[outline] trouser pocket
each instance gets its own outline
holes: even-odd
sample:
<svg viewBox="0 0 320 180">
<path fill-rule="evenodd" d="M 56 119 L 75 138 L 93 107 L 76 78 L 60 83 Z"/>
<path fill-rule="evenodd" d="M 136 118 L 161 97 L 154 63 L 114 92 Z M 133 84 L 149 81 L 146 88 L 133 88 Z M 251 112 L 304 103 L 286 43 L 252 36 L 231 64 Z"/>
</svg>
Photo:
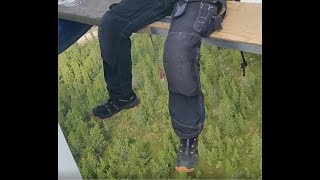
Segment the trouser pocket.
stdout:
<svg viewBox="0 0 320 180">
<path fill-rule="evenodd" d="M 203 37 L 209 36 L 213 31 L 221 29 L 222 16 L 218 16 L 219 12 L 221 8 L 221 4 L 218 2 L 214 4 L 200 1 L 196 2 L 192 2 L 188 3 L 183 0 L 179 0 L 174 4 L 174 8 L 171 17 L 172 17 L 171 30 L 183 32 L 191 32 L 198 34 Z"/>
<path fill-rule="evenodd" d="M 219 17 L 217 17 L 219 8 L 217 4 L 213 4 L 204 2 L 200 2 L 199 7 L 198 14 L 196 19 L 193 25 L 194 30 L 200 34 L 200 35 L 205 37 L 210 35 L 213 31 L 221 29 L 221 21 Z"/>
</svg>

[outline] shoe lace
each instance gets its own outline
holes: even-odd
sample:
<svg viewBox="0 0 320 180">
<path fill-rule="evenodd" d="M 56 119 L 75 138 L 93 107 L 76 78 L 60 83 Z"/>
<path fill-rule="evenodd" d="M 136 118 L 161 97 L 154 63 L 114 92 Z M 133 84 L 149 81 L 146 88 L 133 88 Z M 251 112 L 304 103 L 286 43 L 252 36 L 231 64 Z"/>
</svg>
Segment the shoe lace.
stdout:
<svg viewBox="0 0 320 180">
<path fill-rule="evenodd" d="M 111 115 L 110 107 L 112 106 L 116 108 L 116 109 L 120 109 L 119 108 L 116 104 L 115 106 L 115 100 L 109 99 L 108 100 L 105 104 L 104 102 L 104 105 Z"/>
<path fill-rule="evenodd" d="M 197 145 L 196 147 L 195 144 L 198 139 L 199 138 L 192 138 L 190 139 L 180 139 L 180 147 L 179 152 L 184 154 L 187 155 L 189 154 L 190 151 L 190 154 L 194 154 L 197 149 Z"/>
</svg>

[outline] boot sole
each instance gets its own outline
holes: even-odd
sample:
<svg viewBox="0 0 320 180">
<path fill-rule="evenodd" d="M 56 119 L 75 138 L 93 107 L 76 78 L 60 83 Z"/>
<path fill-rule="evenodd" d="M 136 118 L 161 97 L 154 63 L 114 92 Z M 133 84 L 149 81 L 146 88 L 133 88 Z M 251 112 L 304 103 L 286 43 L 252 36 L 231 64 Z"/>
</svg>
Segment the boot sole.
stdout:
<svg viewBox="0 0 320 180">
<path fill-rule="evenodd" d="M 140 99 L 138 98 L 137 97 L 136 101 L 132 102 L 133 103 L 126 105 L 128 106 L 122 107 L 124 108 L 116 112 L 110 116 L 109 117 L 101 118 L 97 116 L 93 115 L 93 117 L 99 120 L 104 120 L 112 117 L 122 111 L 126 109 L 130 109 L 135 107 L 136 106 L 140 104 Z"/>
<path fill-rule="evenodd" d="M 177 167 L 179 166 L 177 166 L 175 167 L 176 171 L 181 172 L 190 172 L 194 171 L 194 168 L 189 169 L 189 168 L 182 166 Z"/>
<path fill-rule="evenodd" d="M 189 167 L 191 168 L 189 168 L 185 166 L 177 166 L 175 167 L 176 171 L 181 172 L 190 172 L 194 171 L 194 167 L 198 164 L 198 161 L 196 162 Z"/>
</svg>

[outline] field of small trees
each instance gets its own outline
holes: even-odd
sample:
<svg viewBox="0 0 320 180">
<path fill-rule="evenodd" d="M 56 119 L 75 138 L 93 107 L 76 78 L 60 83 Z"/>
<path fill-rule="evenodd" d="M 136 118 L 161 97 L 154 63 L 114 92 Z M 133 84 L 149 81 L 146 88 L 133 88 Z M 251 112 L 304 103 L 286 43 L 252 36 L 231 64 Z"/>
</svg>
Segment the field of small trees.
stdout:
<svg viewBox="0 0 320 180">
<path fill-rule="evenodd" d="M 102 121 L 95 120 L 91 115 L 92 108 L 108 99 L 108 94 L 103 76 L 102 61 L 98 41 L 94 39 L 82 44 L 75 44 L 59 56 L 58 69 L 58 116 L 59 122 L 82 175 L 85 179 L 128 178 L 177 178 L 181 179 L 196 178 L 216 178 L 261 179 L 262 175 L 262 61 L 260 55 L 245 53 L 248 64 L 245 77 L 242 76 L 242 68 L 240 70 L 241 56 L 239 51 L 219 48 L 203 44 L 201 50 L 201 73 L 202 89 L 205 96 L 206 119 L 204 129 L 199 138 L 199 163 L 194 172 L 190 173 L 179 173 L 175 171 L 175 160 L 179 142 L 171 126 L 168 108 L 168 95 L 166 78 L 160 79 L 160 70 L 162 66 L 162 56 L 165 37 L 153 36 L 151 41 L 150 36 L 146 34 L 133 34 L 132 40 L 133 86 L 134 90 L 141 100 L 140 106 L 122 112 L 109 119 Z"/>
</svg>

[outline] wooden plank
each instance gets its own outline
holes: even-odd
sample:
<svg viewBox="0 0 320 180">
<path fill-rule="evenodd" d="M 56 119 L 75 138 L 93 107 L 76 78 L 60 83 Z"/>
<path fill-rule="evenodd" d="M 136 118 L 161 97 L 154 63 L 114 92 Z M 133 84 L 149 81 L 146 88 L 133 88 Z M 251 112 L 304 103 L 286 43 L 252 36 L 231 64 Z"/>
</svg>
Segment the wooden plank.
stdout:
<svg viewBox="0 0 320 180">
<path fill-rule="evenodd" d="M 251 44 L 262 45 L 262 17 L 261 4 L 255 4 L 232 2 L 228 2 L 228 12 L 224 20 L 222 25 L 223 29 L 219 31 L 216 31 L 209 36 L 215 39 L 222 39 L 227 41 L 231 41 Z M 148 26 L 155 28 L 164 29 L 170 29 L 170 23 L 159 22 L 155 22 Z"/>
<path fill-rule="evenodd" d="M 261 45 L 253 44 L 242 42 L 238 42 L 221 39 L 217 38 L 207 37 L 208 38 L 203 38 L 203 42 L 208 44 L 215 45 L 219 47 L 227 48 L 230 49 L 234 49 L 246 52 L 249 52 L 258 54 L 262 54 L 262 47 Z M 152 34 L 156 34 L 164 36 L 167 36 L 168 31 L 168 27 L 171 25 L 169 23 L 161 22 L 156 22 L 148 26 L 141 31 L 142 32 L 150 33 L 150 30 Z"/>
<path fill-rule="evenodd" d="M 228 2 L 228 11 L 222 25 L 223 29 L 219 31 L 214 32 L 211 36 L 212 38 L 221 39 L 229 41 L 239 42 L 260 45 L 262 45 L 262 8 L 261 4 L 245 3 L 234 2 L 230 1 L 232 2 Z"/>
<path fill-rule="evenodd" d="M 237 49 L 260 54 L 262 53 L 262 5 L 255 3 L 244 3 L 232 1 L 228 1 L 228 7 L 227 14 L 223 22 L 223 29 L 212 33 L 206 42 L 227 48 Z M 81 0 L 81 4 L 69 7 L 62 5 L 58 5 L 59 18 L 90 24 L 94 25 L 98 25 L 100 19 L 112 3 L 120 2 L 120 0 Z M 165 36 L 170 26 L 170 18 L 165 18 L 165 19 L 155 22 L 137 32 L 147 32 L 159 33 Z"/>
</svg>

